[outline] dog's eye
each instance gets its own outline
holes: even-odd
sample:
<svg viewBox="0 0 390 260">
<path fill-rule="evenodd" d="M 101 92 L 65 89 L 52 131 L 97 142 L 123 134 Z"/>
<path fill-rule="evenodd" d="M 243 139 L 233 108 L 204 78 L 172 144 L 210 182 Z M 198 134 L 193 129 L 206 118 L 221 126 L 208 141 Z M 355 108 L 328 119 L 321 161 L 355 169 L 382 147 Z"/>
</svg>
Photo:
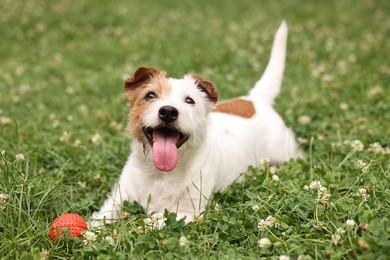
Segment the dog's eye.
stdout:
<svg viewBox="0 0 390 260">
<path fill-rule="evenodd" d="M 149 101 L 150 100 L 157 98 L 157 94 L 155 92 L 152 91 L 148 92 L 145 96 L 145 100 Z"/>
<path fill-rule="evenodd" d="M 195 101 L 190 97 L 186 97 L 185 102 L 188 104 L 195 104 Z"/>
</svg>

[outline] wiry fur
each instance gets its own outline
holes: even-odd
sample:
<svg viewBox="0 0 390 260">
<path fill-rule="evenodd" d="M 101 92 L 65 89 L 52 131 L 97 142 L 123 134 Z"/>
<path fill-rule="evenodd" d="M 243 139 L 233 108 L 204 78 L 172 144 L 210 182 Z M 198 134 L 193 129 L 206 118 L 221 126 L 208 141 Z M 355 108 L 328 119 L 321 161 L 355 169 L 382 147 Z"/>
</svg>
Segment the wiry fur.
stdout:
<svg viewBox="0 0 390 260">
<path fill-rule="evenodd" d="M 243 117 L 214 111 L 210 112 L 214 106 L 218 95 L 212 83 L 197 76 L 188 75 L 181 79 L 166 78 L 165 73 L 152 69 L 144 68 L 138 69 L 133 78 L 128 80 L 125 91 L 132 110 L 128 128 L 133 140 L 130 155 L 117 184 L 99 212 L 94 213 L 92 218 L 96 220 L 105 219 L 109 222 L 119 219 L 121 201 L 137 201 L 146 209 L 149 214 L 162 212 L 166 209 L 177 213 L 178 218 L 186 217 L 187 223 L 203 211 L 208 199 L 213 191 L 225 188 L 233 182 L 240 179 L 240 174 L 247 170 L 248 166 L 258 166 L 262 158 L 267 157 L 274 163 L 279 164 L 301 155 L 294 140 L 293 132 L 286 127 L 282 119 L 272 107 L 273 100 L 279 92 L 283 74 L 287 36 L 287 27 L 284 21 L 276 34 L 269 63 L 262 78 L 256 83 L 249 95 L 241 98 L 253 103 L 256 113 L 251 112 L 251 117 Z M 151 152 L 144 153 L 145 149 L 151 149 L 142 131 L 142 127 L 147 126 L 157 127 L 161 122 L 157 115 L 160 108 L 165 105 L 174 106 L 179 112 L 178 118 L 172 123 L 172 127 L 190 136 L 188 140 L 179 150 L 179 160 L 175 168 L 169 172 L 162 172 L 156 169 L 152 161 Z M 158 98 L 148 102 L 144 100 L 145 93 L 151 89 L 158 92 Z M 196 104 L 189 104 L 183 101 L 190 96 Z"/>
</svg>

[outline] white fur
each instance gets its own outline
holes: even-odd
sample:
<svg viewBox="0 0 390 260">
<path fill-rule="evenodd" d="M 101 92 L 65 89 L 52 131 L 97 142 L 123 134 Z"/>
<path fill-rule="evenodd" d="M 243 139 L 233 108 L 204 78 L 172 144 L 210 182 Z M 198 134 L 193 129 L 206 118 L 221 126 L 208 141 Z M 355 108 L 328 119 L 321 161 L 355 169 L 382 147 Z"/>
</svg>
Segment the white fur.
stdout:
<svg viewBox="0 0 390 260">
<path fill-rule="evenodd" d="M 282 163 L 302 155 L 296 145 L 292 131 L 286 127 L 282 119 L 272 107 L 273 100 L 279 92 L 283 74 L 287 36 L 287 27 L 284 21 L 276 34 L 270 60 L 263 76 L 256 84 L 248 96 L 242 97 L 253 102 L 256 109 L 256 115 L 249 119 L 217 112 L 209 113 L 212 103 L 207 101 L 207 95 L 198 89 L 192 77 L 186 76 L 182 79 L 169 79 L 171 90 L 169 97 L 157 101 L 145 111 L 144 124 L 154 126 L 158 124 L 158 109 L 164 105 L 175 106 L 179 111 L 179 117 L 174 125 L 183 132 L 191 135 L 190 139 L 179 149 L 179 161 L 175 169 L 170 172 L 161 172 L 156 169 L 153 164 L 150 151 L 145 154 L 142 144 L 133 140 L 131 153 L 120 177 L 118 184 L 114 186 L 113 191 L 99 211 L 93 214 L 92 219 L 99 220 L 106 219 L 106 223 L 120 219 L 120 205 L 125 199 L 131 202 L 137 201 L 147 210 L 148 214 L 161 213 L 166 209 L 177 213 L 178 219 L 186 217 L 186 223 L 203 212 L 208 199 L 213 191 L 225 188 L 233 182 L 240 179 L 241 173 L 245 172 L 249 166 L 258 166 L 262 158 L 267 157 L 274 163 Z M 197 105 L 192 106 L 182 101 L 187 95 L 192 97 Z M 98 221 L 92 224 L 97 225 Z"/>
</svg>

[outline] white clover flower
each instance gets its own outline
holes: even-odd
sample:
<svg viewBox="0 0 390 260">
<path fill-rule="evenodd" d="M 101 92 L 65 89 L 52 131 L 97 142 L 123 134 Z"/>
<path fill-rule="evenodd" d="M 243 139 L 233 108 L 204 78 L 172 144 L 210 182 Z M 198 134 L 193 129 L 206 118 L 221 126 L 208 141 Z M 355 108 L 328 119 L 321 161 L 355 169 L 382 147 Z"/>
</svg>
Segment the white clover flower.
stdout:
<svg viewBox="0 0 390 260">
<path fill-rule="evenodd" d="M 128 212 L 124 212 L 126 211 L 122 212 L 121 217 L 122 220 L 128 220 L 130 217 L 130 213 Z"/>
<path fill-rule="evenodd" d="M 308 125 L 311 121 L 311 117 L 307 115 L 303 115 L 298 118 L 298 122 L 302 125 Z"/>
<path fill-rule="evenodd" d="M 338 228 L 334 234 L 332 236 L 332 242 L 334 245 L 338 245 L 341 240 L 343 235 L 345 234 L 345 230 L 341 228 Z"/>
<path fill-rule="evenodd" d="M 75 93 L 75 91 L 73 87 L 67 87 L 65 90 L 66 93 L 71 95 Z"/>
<path fill-rule="evenodd" d="M 181 236 L 179 240 L 179 245 L 181 246 L 185 246 L 188 242 L 188 241 L 185 236 Z"/>
<path fill-rule="evenodd" d="M 356 161 L 356 165 L 358 169 L 360 169 L 363 173 L 367 172 L 368 168 L 369 168 L 367 163 L 365 163 L 362 159 L 361 161 L 360 159 Z"/>
<path fill-rule="evenodd" d="M 21 100 L 20 96 L 19 96 L 16 95 L 12 97 L 12 101 L 15 103 L 16 103 L 20 102 L 20 98 Z"/>
<path fill-rule="evenodd" d="M 166 219 L 162 213 L 154 213 L 149 217 L 144 220 L 146 227 L 152 229 L 161 229 L 165 224 Z"/>
<path fill-rule="evenodd" d="M 333 80 L 334 78 L 334 76 L 329 74 L 324 74 L 321 78 L 321 80 L 325 82 L 329 82 Z"/>
<path fill-rule="evenodd" d="M 319 64 L 319 65 L 313 68 L 312 72 L 312 76 L 317 79 L 321 76 L 325 69 L 325 66 L 323 64 Z"/>
<path fill-rule="evenodd" d="M 361 188 L 358 190 L 359 194 L 367 194 L 367 190 L 365 188 Z"/>
<path fill-rule="evenodd" d="M 348 104 L 344 103 L 341 103 L 339 106 L 340 109 L 346 111 L 344 110 L 348 110 L 349 107 Z"/>
<path fill-rule="evenodd" d="M 258 242 L 258 246 L 261 248 L 267 248 L 271 247 L 272 243 L 271 242 L 268 238 L 261 238 Z"/>
<path fill-rule="evenodd" d="M 88 113 L 88 106 L 84 104 L 80 105 L 78 108 L 79 112 L 83 114 L 83 115 L 87 115 Z"/>
<path fill-rule="evenodd" d="M 222 210 L 222 206 L 220 204 L 216 203 L 215 208 L 214 207 L 215 211 L 219 211 L 218 212 Z"/>
<path fill-rule="evenodd" d="M 341 235 L 337 233 L 335 234 L 333 234 L 332 237 L 332 243 L 335 245 L 339 244 L 339 243 L 341 239 Z"/>
<path fill-rule="evenodd" d="M 350 146 L 353 150 L 354 151 L 363 151 L 364 147 L 364 145 L 360 140 L 356 139 L 357 140 L 353 140 L 350 144 Z"/>
<path fill-rule="evenodd" d="M 360 188 L 358 191 L 357 196 L 360 196 L 362 198 L 363 202 L 366 202 L 368 199 L 370 195 L 369 195 L 367 190 L 364 188 Z"/>
<path fill-rule="evenodd" d="M 342 228 L 337 228 L 336 233 L 341 235 L 345 234 L 345 230 Z"/>
<path fill-rule="evenodd" d="M 41 104 L 37 104 L 39 105 L 37 106 L 39 110 L 44 110 L 46 107 L 44 104 L 40 103 Z"/>
<path fill-rule="evenodd" d="M 356 62 L 357 58 L 355 54 L 352 54 L 348 56 L 348 61 L 352 63 Z"/>
<path fill-rule="evenodd" d="M 0 119 L 0 124 L 3 125 L 7 125 L 11 123 L 12 122 L 11 118 L 5 116 L 1 116 Z"/>
<path fill-rule="evenodd" d="M 272 165 L 272 167 L 271 165 L 269 170 L 271 174 L 275 175 L 277 171 L 277 166 L 276 165 Z"/>
<path fill-rule="evenodd" d="M 387 148 L 382 147 L 380 143 L 376 142 L 371 144 L 370 145 L 368 149 L 368 151 L 372 152 L 376 154 L 384 154 L 382 155 L 390 154 L 390 148 L 386 147 Z"/>
<path fill-rule="evenodd" d="M 304 145 L 310 144 L 309 143 L 309 139 L 300 137 L 298 137 L 297 140 L 298 143 Z"/>
<path fill-rule="evenodd" d="M 15 155 L 15 159 L 18 160 L 25 160 L 25 157 L 23 153 L 19 153 Z"/>
<path fill-rule="evenodd" d="M 198 222 L 202 221 L 204 216 L 202 215 L 195 215 L 194 218 L 194 222 Z"/>
<path fill-rule="evenodd" d="M 265 219 L 261 219 L 258 223 L 258 228 L 260 231 L 264 231 L 268 229 L 268 227 L 278 227 L 279 225 L 279 223 L 277 223 L 276 219 L 270 215 Z"/>
<path fill-rule="evenodd" d="M 255 206 L 252 206 L 252 210 L 255 211 L 257 211 L 261 208 L 257 205 L 253 205 Z"/>
<path fill-rule="evenodd" d="M 8 200 L 8 195 L 6 194 L 0 193 L 0 202 L 4 202 Z"/>
<path fill-rule="evenodd" d="M 263 166 L 268 166 L 268 165 L 270 161 L 270 159 L 266 157 L 262 158 L 261 157 L 260 164 Z"/>
<path fill-rule="evenodd" d="M 267 217 L 266 220 L 269 226 L 272 226 L 277 227 L 279 225 L 274 217 L 270 215 L 270 216 Z"/>
<path fill-rule="evenodd" d="M 122 129 L 122 124 L 115 121 L 111 121 L 109 125 L 110 127 L 114 129 L 119 131 L 120 130 Z"/>
<path fill-rule="evenodd" d="M 279 258 L 279 260 L 290 260 L 290 257 L 285 255 L 281 255 Z"/>
<path fill-rule="evenodd" d="M 84 244 L 87 245 L 93 243 L 95 240 L 96 242 L 97 236 L 94 232 L 90 231 L 86 231 L 84 234 L 84 239 L 85 237 Z"/>
<path fill-rule="evenodd" d="M 148 225 L 152 225 L 153 222 L 151 218 L 152 217 L 148 217 L 144 219 L 144 221 L 145 225 L 150 226 Z"/>
<path fill-rule="evenodd" d="M 270 164 L 269 166 L 270 159 L 266 157 L 264 159 L 263 157 L 260 161 L 260 163 L 263 169 L 263 171 L 268 172 L 269 170 Z"/>
<path fill-rule="evenodd" d="M 267 230 L 268 224 L 266 220 L 262 219 L 258 222 L 258 228 L 260 231 L 264 231 Z"/>
<path fill-rule="evenodd" d="M 355 220 L 351 219 L 348 219 L 346 222 L 346 226 L 349 228 L 353 228 L 356 224 Z"/>
<path fill-rule="evenodd" d="M 382 149 L 382 154 L 385 155 L 390 155 L 390 147 L 387 147 Z"/>
<path fill-rule="evenodd" d="M 327 193 L 328 193 L 327 188 L 323 186 L 321 186 L 318 190 L 318 192 L 322 194 Z"/>
<path fill-rule="evenodd" d="M 331 146 L 333 149 L 341 147 L 342 144 L 339 142 L 333 142 L 332 141 Z"/>
<path fill-rule="evenodd" d="M 272 180 L 276 182 L 278 182 L 280 180 L 278 176 L 276 175 L 272 175 Z"/>
<path fill-rule="evenodd" d="M 78 139 L 77 138 L 73 144 L 73 146 L 78 148 L 81 147 L 82 143 L 81 140 Z"/>
<path fill-rule="evenodd" d="M 311 183 L 309 187 L 309 188 L 313 190 L 313 189 L 318 191 L 317 194 L 317 200 L 316 198 L 317 203 L 320 203 L 324 205 L 328 205 L 330 201 L 331 196 L 326 187 L 322 186 L 320 182 L 321 181 L 316 180 L 312 182 Z"/>
<path fill-rule="evenodd" d="M 318 191 L 317 196 L 317 202 L 321 203 L 321 204 L 325 205 L 329 204 L 330 199 L 331 197 L 330 193 L 328 193 L 327 189 L 325 187 L 321 186 Z"/>
<path fill-rule="evenodd" d="M 308 185 L 304 185 L 303 189 L 306 191 L 310 190 L 309 189 L 309 186 Z"/>
<path fill-rule="evenodd" d="M 50 113 L 52 114 L 49 114 L 49 119 L 53 120 L 56 119 L 56 115 L 54 113 Z"/>
<path fill-rule="evenodd" d="M 110 246 L 116 245 L 115 244 L 115 239 L 111 236 L 107 236 L 103 239 L 107 241 Z"/>
<path fill-rule="evenodd" d="M 317 202 L 318 202 L 324 205 L 328 205 L 330 201 L 331 195 L 328 193 L 324 193 L 326 194 L 323 194 L 317 198 Z"/>
<path fill-rule="evenodd" d="M 309 188 L 312 189 L 316 189 L 316 190 L 320 189 L 321 185 L 321 182 L 317 180 L 316 180 L 312 182 L 311 181 Z"/>
<path fill-rule="evenodd" d="M 96 144 L 101 142 L 102 138 L 100 134 L 97 133 L 93 135 L 91 139 L 92 143 L 95 143 Z"/>
<path fill-rule="evenodd" d="M 383 149 L 380 143 L 376 142 L 371 144 L 370 143 L 368 150 L 369 151 L 373 152 L 377 154 L 378 154 L 382 153 L 382 149 Z"/>
<path fill-rule="evenodd" d="M 373 97 L 383 93 L 383 88 L 380 86 L 376 86 L 372 88 L 367 91 L 367 96 L 369 97 Z"/>
<path fill-rule="evenodd" d="M 70 133 L 66 131 L 65 130 L 60 138 L 59 137 L 60 142 L 65 142 L 63 143 L 69 142 L 69 141 L 71 137 L 71 133 Z"/>
<path fill-rule="evenodd" d="M 57 120 L 54 120 L 52 124 L 52 128 L 57 128 L 60 124 L 61 122 L 60 121 L 56 119 Z"/>
</svg>

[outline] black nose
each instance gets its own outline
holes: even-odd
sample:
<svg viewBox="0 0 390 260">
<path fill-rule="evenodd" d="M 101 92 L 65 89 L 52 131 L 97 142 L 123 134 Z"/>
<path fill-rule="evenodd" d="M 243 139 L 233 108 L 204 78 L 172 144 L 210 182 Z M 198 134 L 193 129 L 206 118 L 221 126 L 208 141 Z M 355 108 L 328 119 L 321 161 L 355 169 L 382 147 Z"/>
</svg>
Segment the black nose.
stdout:
<svg viewBox="0 0 390 260">
<path fill-rule="evenodd" d="M 159 109 L 159 118 L 166 123 L 169 123 L 175 121 L 177 118 L 179 113 L 177 109 L 171 106 L 164 106 Z"/>
</svg>

